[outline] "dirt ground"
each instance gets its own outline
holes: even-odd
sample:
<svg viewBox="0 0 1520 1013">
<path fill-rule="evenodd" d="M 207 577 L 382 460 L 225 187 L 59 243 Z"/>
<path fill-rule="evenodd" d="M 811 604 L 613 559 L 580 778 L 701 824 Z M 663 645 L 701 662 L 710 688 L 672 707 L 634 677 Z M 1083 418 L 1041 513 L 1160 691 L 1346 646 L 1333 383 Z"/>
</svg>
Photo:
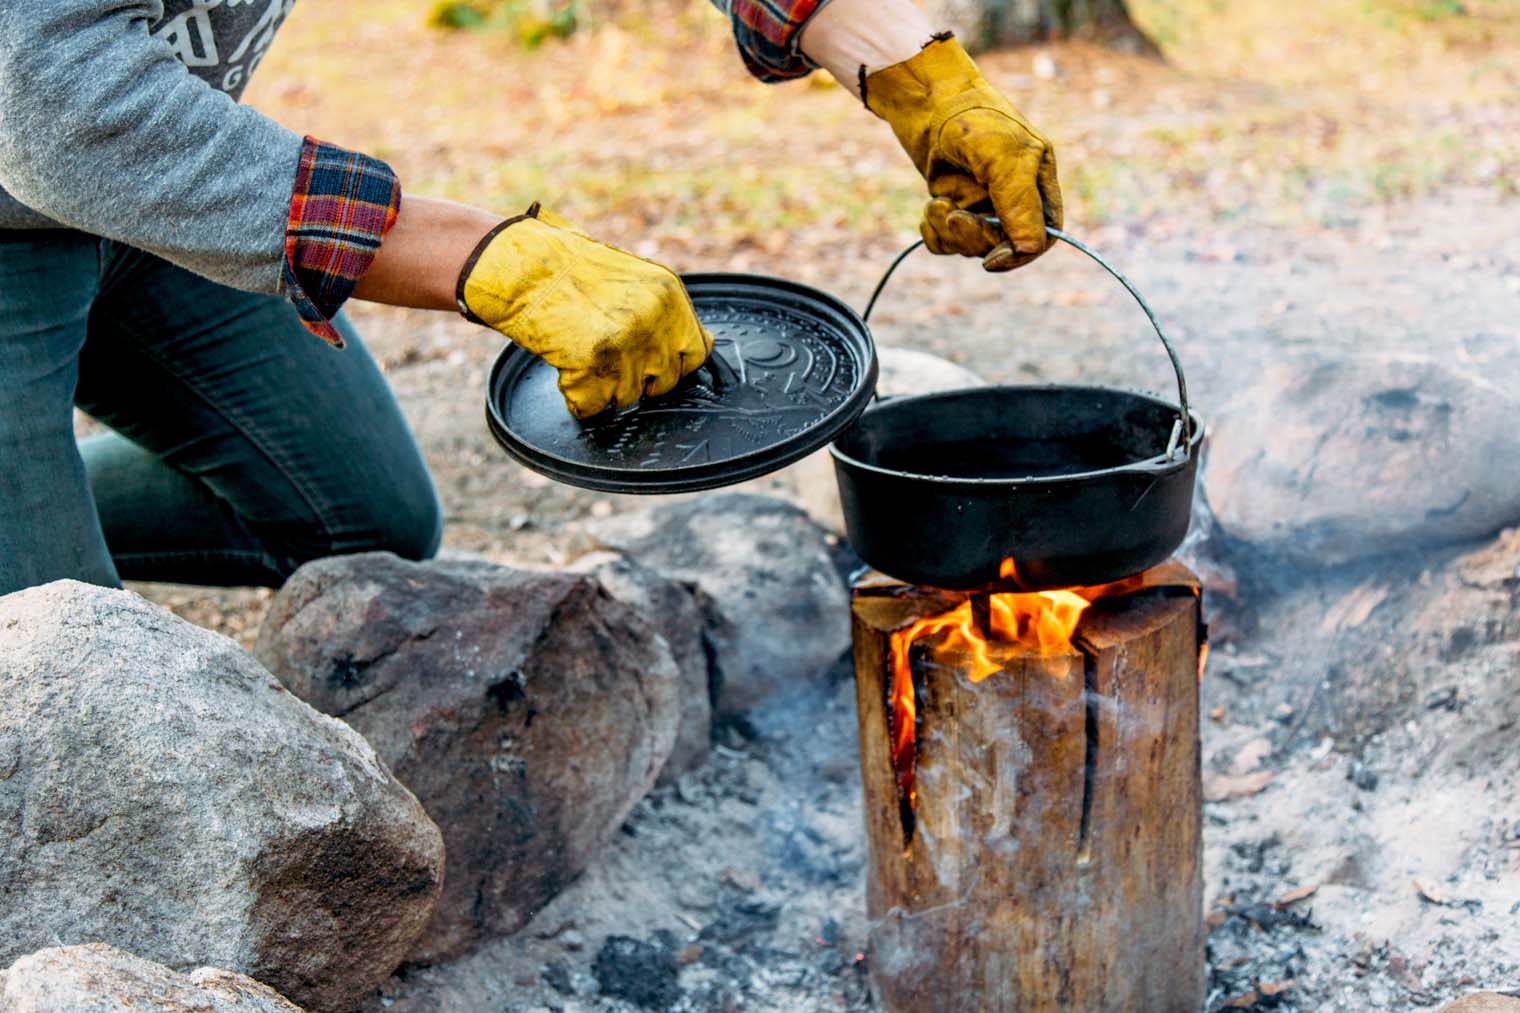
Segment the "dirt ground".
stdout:
<svg viewBox="0 0 1520 1013">
<path fill-rule="evenodd" d="M 1068 229 L 1113 259 L 1148 296 L 1180 351 L 1194 404 L 1206 419 L 1273 358 L 1298 351 L 1413 350 L 1462 363 L 1510 390 L 1520 381 L 1520 18 L 1512 4 L 1471 3 L 1462 17 L 1420 4 L 1277 5 L 1135 4 L 1169 55 L 1166 66 L 1073 45 L 989 55 L 984 65 L 1056 139 L 1069 198 Z M 1206 777 L 1243 765 L 1272 778 L 1259 790 L 1206 808 L 1206 901 L 1211 909 L 1211 1007 L 1306 1010 L 1429 1009 L 1471 987 L 1520 988 L 1520 824 L 1514 540 L 1363 569 L 1299 575 L 1235 559 L 1250 594 L 1215 596 L 1223 635 L 1204 685 Z M 916 181 L 884 131 L 838 88 L 764 89 L 746 82 L 703 12 L 649 4 L 655 15 L 606 22 L 562 45 L 524 54 L 503 38 L 426 33 L 413 3 L 376 2 L 358 31 L 337 35 L 353 1 L 300 5 L 249 98 L 295 126 L 390 157 L 412 187 L 511 208 L 543 196 L 610 239 L 683 269 L 759 271 L 812 283 L 859 307 L 888 259 L 913 236 Z M 676 968 L 680 1009 L 871 1009 L 863 972 L 862 832 L 851 689 L 843 671 L 830 686 L 721 732 L 710 764 L 639 805 L 616 847 L 522 933 L 452 967 L 408 970 L 375 998 L 374 1008 L 627 1010 L 638 997 L 618 983 L 629 967 Z M 1173 382 L 1140 313 L 1113 282 L 1073 251 L 1061 248 L 1013 276 L 985 277 L 971 264 L 918 255 L 903 268 L 872 324 L 879 345 L 931 350 L 1001 382 L 1077 380 L 1167 393 Z M 507 460 L 482 423 L 485 376 L 500 341 L 453 317 L 355 305 L 351 314 L 385 368 L 422 443 L 446 505 L 446 545 L 508 562 L 561 563 L 576 552 L 576 523 L 646 504 L 552 484 Z M 139 590 L 201 624 L 251 643 L 269 592 L 146 586 Z M 384 58 L 396 73 L 355 73 Z M 793 495 L 789 477 L 757 485 Z M 1368 580 L 1386 591 L 1366 606 Z"/>
</svg>

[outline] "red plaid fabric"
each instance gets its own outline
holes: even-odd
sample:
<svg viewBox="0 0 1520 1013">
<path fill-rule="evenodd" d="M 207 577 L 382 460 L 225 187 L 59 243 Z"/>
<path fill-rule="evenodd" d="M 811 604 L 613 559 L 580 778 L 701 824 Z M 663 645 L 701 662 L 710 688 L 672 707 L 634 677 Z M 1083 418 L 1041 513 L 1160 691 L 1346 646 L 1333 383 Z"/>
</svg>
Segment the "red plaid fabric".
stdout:
<svg viewBox="0 0 1520 1013">
<path fill-rule="evenodd" d="M 291 198 L 285 241 L 284 281 L 288 295 L 308 329 L 339 348 L 344 343 L 330 321 L 350 295 L 359 279 L 368 271 L 386 233 L 394 223 L 400 207 L 401 189 L 393 170 L 383 161 L 307 137 L 303 146 Z"/>
<path fill-rule="evenodd" d="M 773 82 L 805 76 L 817 67 L 798 48 L 800 31 L 814 14 L 825 6 L 828 0 L 712 0 L 715 4 L 729 13 L 738 47 L 750 72 L 762 81 Z"/>
</svg>

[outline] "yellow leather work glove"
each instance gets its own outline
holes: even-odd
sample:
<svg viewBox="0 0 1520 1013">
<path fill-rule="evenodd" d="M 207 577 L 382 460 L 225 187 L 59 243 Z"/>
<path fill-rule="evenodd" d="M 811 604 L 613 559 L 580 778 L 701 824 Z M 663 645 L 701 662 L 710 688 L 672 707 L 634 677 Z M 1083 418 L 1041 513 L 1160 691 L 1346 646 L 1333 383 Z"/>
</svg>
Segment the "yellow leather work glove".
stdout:
<svg viewBox="0 0 1520 1013">
<path fill-rule="evenodd" d="M 920 228 L 930 251 L 981 257 L 988 271 L 1005 271 L 1024 265 L 1045 251 L 1052 242 L 1043 227 L 1062 225 L 1062 203 L 1053 148 L 1006 98 L 989 85 L 955 38 L 938 37 L 912 58 L 863 77 L 861 94 L 869 109 L 887 121 L 928 184 L 931 197 Z M 995 213 L 1001 221 L 1001 230 L 970 210 Z"/>
<path fill-rule="evenodd" d="M 489 326 L 552 365 L 559 373 L 558 386 L 573 416 L 586 419 L 606 409 L 631 405 L 644 396 L 668 393 L 681 378 L 705 363 L 714 339 L 699 322 L 683 283 L 669 269 L 589 238 L 535 203 L 525 214 L 509 219 L 488 233 L 463 266 L 455 292 L 460 310 L 471 321 Z"/>
</svg>

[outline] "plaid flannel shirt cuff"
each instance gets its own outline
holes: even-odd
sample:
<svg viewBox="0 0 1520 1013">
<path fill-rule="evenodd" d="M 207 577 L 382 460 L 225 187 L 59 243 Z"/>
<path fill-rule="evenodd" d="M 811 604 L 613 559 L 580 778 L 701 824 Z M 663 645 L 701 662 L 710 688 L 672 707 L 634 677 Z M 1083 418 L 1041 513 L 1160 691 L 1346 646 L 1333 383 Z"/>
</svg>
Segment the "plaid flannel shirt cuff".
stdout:
<svg viewBox="0 0 1520 1013">
<path fill-rule="evenodd" d="M 799 49 L 801 32 L 811 17 L 828 4 L 828 0 L 732 0 L 730 10 L 735 38 L 748 70 L 761 81 L 774 82 L 799 78 L 811 73 L 818 66 Z"/>
<path fill-rule="evenodd" d="M 291 197 L 285 240 L 283 279 L 286 292 L 308 330 L 339 348 L 344 343 L 331 320 L 370 267 L 384 237 L 394 223 L 400 207 L 401 189 L 393 170 L 383 161 L 307 137 L 303 146 Z"/>
</svg>

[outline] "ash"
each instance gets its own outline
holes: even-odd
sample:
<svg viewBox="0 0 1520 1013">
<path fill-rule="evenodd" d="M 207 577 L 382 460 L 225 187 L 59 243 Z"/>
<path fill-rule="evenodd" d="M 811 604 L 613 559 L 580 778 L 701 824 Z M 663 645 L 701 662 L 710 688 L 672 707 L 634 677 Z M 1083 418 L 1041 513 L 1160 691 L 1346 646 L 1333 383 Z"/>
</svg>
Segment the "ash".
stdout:
<svg viewBox="0 0 1520 1013">
<path fill-rule="evenodd" d="M 1205 805 L 1205 869 L 1211 979 L 1208 1008 L 1348 1011 L 1433 1009 L 1478 988 L 1520 995 L 1520 672 L 1520 612 L 1520 533 L 1512 531 L 1481 547 L 1386 558 L 1309 575 L 1245 558 L 1252 581 L 1211 603 L 1223 644 L 1212 656 L 1204 685 L 1204 763 Z"/>
</svg>

